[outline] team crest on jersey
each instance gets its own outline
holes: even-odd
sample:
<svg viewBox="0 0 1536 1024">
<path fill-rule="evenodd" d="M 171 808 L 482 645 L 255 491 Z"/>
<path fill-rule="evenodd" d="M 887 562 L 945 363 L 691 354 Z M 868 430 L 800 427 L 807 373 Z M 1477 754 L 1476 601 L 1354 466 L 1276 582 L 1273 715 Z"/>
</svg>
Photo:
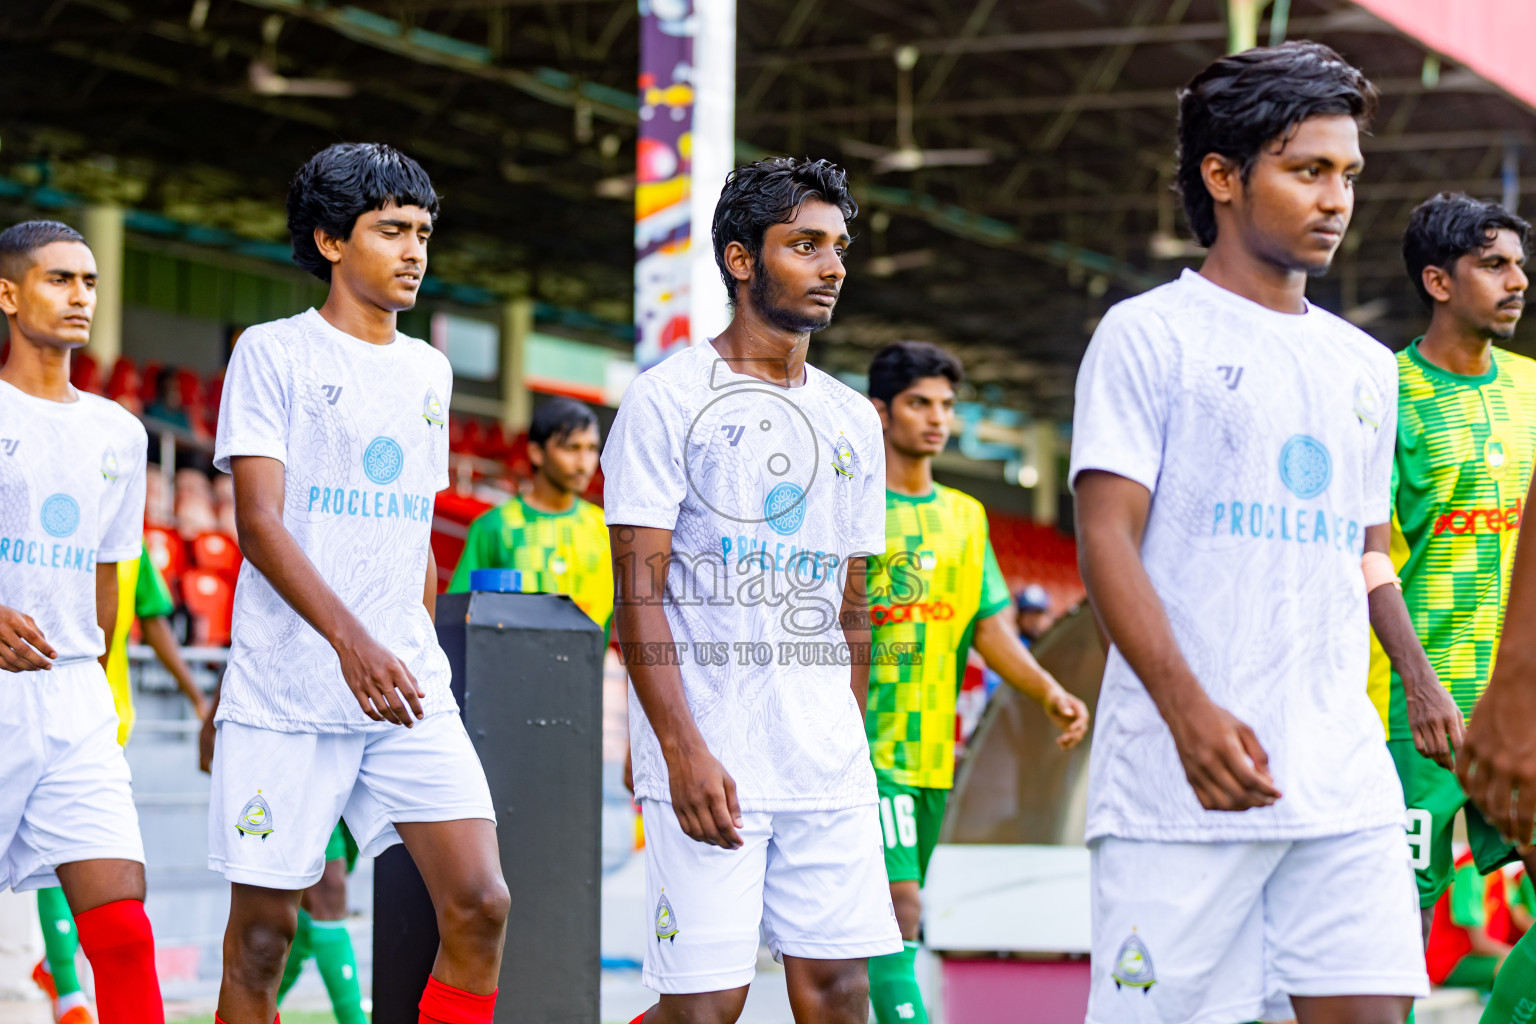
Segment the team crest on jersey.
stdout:
<svg viewBox="0 0 1536 1024">
<path fill-rule="evenodd" d="M 1381 408 L 1380 398 L 1368 382 L 1362 379 L 1357 381 L 1354 391 L 1353 410 L 1362 423 L 1373 428 L 1379 428 L 1381 420 Z"/>
<path fill-rule="evenodd" d="M 565 560 L 559 555 L 552 555 L 548 563 L 550 573 L 557 575 L 563 575 L 568 571 L 568 566 Z"/>
<path fill-rule="evenodd" d="M 674 943 L 678 928 L 676 918 L 672 907 L 663 890 L 657 904 L 655 916 L 655 931 L 658 943 L 664 939 Z"/>
<path fill-rule="evenodd" d="M 1145 995 L 1157 981 L 1150 952 L 1134 930 L 1122 944 L 1117 955 L 1112 975 L 1117 990 L 1123 987 L 1140 988 Z"/>
<path fill-rule="evenodd" d="M 1508 462 L 1508 455 L 1507 448 L 1501 438 L 1496 435 L 1491 435 L 1486 441 L 1483 447 L 1483 459 L 1490 475 L 1495 480 L 1502 480 L 1507 470 Z"/>
<path fill-rule="evenodd" d="M 274 831 L 273 818 L 271 811 L 260 790 L 244 805 L 235 824 L 236 831 L 243 837 L 247 835 L 259 836 L 263 840 Z"/>
<path fill-rule="evenodd" d="M 109 448 L 104 450 L 100 470 L 103 478 L 109 482 L 115 482 L 119 474 L 118 466 L 114 451 Z"/>
<path fill-rule="evenodd" d="M 834 448 L 832 465 L 835 471 L 845 478 L 852 478 L 855 456 L 851 445 L 846 437 L 840 434 Z"/>
<path fill-rule="evenodd" d="M 429 424 L 441 427 L 446 423 L 445 413 L 438 395 L 430 385 L 425 396 L 422 416 Z"/>
</svg>

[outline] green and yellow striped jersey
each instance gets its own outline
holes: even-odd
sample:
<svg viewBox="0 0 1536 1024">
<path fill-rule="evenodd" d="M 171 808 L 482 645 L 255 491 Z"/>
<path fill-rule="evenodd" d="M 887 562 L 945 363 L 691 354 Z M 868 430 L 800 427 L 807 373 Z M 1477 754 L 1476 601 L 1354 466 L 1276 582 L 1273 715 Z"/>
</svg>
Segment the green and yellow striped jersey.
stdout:
<svg viewBox="0 0 1536 1024">
<path fill-rule="evenodd" d="M 471 571 L 482 568 L 504 568 L 522 571 L 524 591 L 569 594 L 581 610 L 608 632 L 614 604 L 613 582 L 608 533 L 602 509 L 579 498 L 566 513 L 540 512 L 519 496 L 477 517 L 469 528 L 463 553 L 447 590 L 452 593 L 468 591 Z"/>
<path fill-rule="evenodd" d="M 962 492 L 936 484 L 931 495 L 916 498 L 887 491 L 885 554 L 871 563 L 870 606 L 875 657 L 871 672 L 865 724 L 875 770 L 901 785 L 947 789 L 953 785 L 957 698 L 975 623 L 1007 606 L 1012 600 L 990 545 L 985 511 L 980 502 Z"/>
<path fill-rule="evenodd" d="M 1412 623 L 1436 673 L 1467 716 L 1488 683 L 1503 619 L 1517 536 L 1536 451 L 1536 361 L 1494 348 L 1489 372 L 1477 377 L 1457 375 L 1435 366 L 1420 356 L 1417 340 L 1399 355 L 1398 434 L 1394 459 L 1391 555 L 1399 573 Z M 1390 739 L 1411 738 L 1401 681 L 1373 635 L 1369 690 Z"/>
</svg>

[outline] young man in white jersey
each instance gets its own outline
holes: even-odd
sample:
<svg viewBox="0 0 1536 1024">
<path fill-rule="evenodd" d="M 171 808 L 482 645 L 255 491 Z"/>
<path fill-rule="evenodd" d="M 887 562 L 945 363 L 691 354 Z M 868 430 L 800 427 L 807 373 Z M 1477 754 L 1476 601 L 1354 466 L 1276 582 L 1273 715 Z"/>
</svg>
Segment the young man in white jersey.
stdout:
<svg viewBox="0 0 1536 1024">
<path fill-rule="evenodd" d="M 0 307 L 9 325 L 10 355 L 0 372 L 0 670 L 0 780 L 0 887 L 26 891 L 61 884 L 75 919 L 79 941 L 94 969 L 101 1024 L 163 1022 L 150 924 L 144 912 L 144 856 L 127 763 L 117 740 L 118 721 L 102 663 L 118 610 L 117 563 L 140 555 L 144 509 L 147 436 L 142 424 L 116 404 L 75 390 L 69 383 L 71 351 L 87 343 L 96 302 L 96 265 L 82 237 L 63 223 L 33 221 L 0 232 Z"/>
<path fill-rule="evenodd" d="M 1306 278 L 1326 272 L 1352 214 L 1354 182 L 1363 167 L 1358 134 L 1376 105 L 1374 87 L 1330 49 L 1311 42 L 1223 56 L 1194 78 L 1180 94 L 1178 182 L 1191 227 L 1209 253 L 1200 271 L 1113 307 L 1100 322 L 1078 377 L 1071 474 L 1077 498 L 1081 566 L 1095 612 L 1112 643 L 1099 702 L 1086 831 L 1092 852 L 1093 966 L 1088 1019 L 1096 1024 L 1217 1024 L 1294 1016 L 1302 1024 L 1400 1024 L 1428 988 L 1404 833 L 1405 808 L 1377 715 L 1366 693 L 1369 622 L 1391 652 L 1416 641 L 1387 557 L 1397 390 L 1395 359 L 1385 347 L 1304 299 Z"/>
<path fill-rule="evenodd" d="M 228 1024 L 270 1024 L 303 890 L 320 880 L 333 827 L 344 817 L 364 856 L 405 841 L 436 905 L 441 945 L 420 1005 L 420 1021 L 488 1024 L 493 1014 L 508 896 L 499 865 L 494 812 L 484 774 L 450 693 L 450 670 L 432 626 L 438 578 L 429 542 L 434 494 L 448 485 L 446 428 L 452 374 L 442 353 L 396 330 L 397 313 L 415 305 L 439 202 L 425 171 L 410 158 L 382 144 L 335 144 L 300 169 L 290 188 L 287 213 L 296 263 L 331 285 L 322 309 L 247 329 L 229 360 L 214 463 L 234 476 L 237 525 L 245 559 L 236 588 L 230 660 L 220 691 L 210 810 L 210 865 L 231 881 L 233 893 L 217 1019 Z"/>
<path fill-rule="evenodd" d="M 865 559 L 884 550 L 885 476 L 880 422 L 867 399 L 805 362 L 810 335 L 829 324 L 843 282 L 849 220 L 857 213 L 843 172 L 825 161 L 773 159 L 742 167 L 729 175 L 715 212 L 712 241 L 736 315 L 721 336 L 684 350 L 637 378 L 623 399 L 602 458 L 617 589 L 616 627 L 633 683 L 630 710 L 634 781 L 646 828 L 647 901 L 653 916 L 642 978 L 661 1000 L 636 1020 L 651 1024 L 732 1024 L 740 1015 L 754 971 L 761 923 L 785 968 L 791 1006 L 799 1024 L 864 1024 L 869 1009 L 866 958 L 898 952 L 903 947 L 887 887 L 876 787 L 861 724 L 870 668 Z"/>
</svg>

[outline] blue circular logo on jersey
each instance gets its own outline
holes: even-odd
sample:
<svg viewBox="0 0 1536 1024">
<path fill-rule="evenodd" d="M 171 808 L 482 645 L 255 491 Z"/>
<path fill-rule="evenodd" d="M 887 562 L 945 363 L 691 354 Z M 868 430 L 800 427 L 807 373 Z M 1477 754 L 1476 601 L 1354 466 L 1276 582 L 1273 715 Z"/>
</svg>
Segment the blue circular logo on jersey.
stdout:
<svg viewBox="0 0 1536 1024">
<path fill-rule="evenodd" d="M 73 534 L 79 525 L 80 517 L 80 508 L 75 499 L 65 493 L 55 493 L 43 501 L 41 508 L 41 524 L 46 532 L 55 538 L 64 538 Z"/>
<path fill-rule="evenodd" d="M 1279 471 L 1283 484 L 1300 499 L 1307 500 L 1313 498 L 1325 491 L 1331 481 L 1331 458 L 1326 447 L 1320 442 L 1308 436 L 1299 434 L 1290 438 L 1282 448 L 1279 461 Z"/>
<path fill-rule="evenodd" d="M 781 535 L 789 535 L 795 533 L 802 525 L 806 512 L 805 492 L 799 485 L 786 481 L 775 485 L 769 492 L 764 503 L 764 516 L 769 526 Z"/>
<path fill-rule="evenodd" d="M 390 437 L 380 436 L 369 443 L 363 455 L 363 468 L 368 478 L 377 485 L 387 485 L 397 479 L 403 468 L 404 457 L 400 445 Z"/>
</svg>

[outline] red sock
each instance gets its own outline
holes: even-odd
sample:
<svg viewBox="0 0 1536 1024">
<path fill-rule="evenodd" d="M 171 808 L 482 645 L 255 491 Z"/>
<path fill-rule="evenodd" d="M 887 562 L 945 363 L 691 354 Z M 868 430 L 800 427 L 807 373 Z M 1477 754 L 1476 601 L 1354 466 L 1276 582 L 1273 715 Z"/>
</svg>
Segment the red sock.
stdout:
<svg viewBox="0 0 1536 1024">
<path fill-rule="evenodd" d="M 645 1011 L 643 1011 L 629 1024 L 642 1024 L 645 1016 L 649 1011 L 649 1008 Z"/>
<path fill-rule="evenodd" d="M 477 995 L 446 985 L 430 975 L 419 1006 L 420 1011 L 419 1024 L 491 1024 L 497 996 L 495 991 L 487 995 Z"/>
<path fill-rule="evenodd" d="M 140 900 L 119 900 L 74 916 L 79 940 L 94 973 L 98 1012 L 101 1024 L 164 1024 L 164 1011 L 156 970 L 152 929 Z"/>
<path fill-rule="evenodd" d="M 218 1015 L 215 1011 L 214 1018 L 215 1024 L 227 1024 Z M 280 1013 L 274 1019 L 274 1024 L 280 1024 Z"/>
</svg>

